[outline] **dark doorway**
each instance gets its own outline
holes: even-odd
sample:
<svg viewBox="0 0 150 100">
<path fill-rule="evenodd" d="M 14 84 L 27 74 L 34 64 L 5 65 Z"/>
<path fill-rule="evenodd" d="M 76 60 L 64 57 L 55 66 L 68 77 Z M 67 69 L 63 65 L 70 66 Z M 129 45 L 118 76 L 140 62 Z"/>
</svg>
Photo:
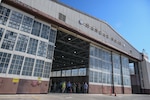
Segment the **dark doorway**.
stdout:
<svg viewBox="0 0 150 100">
<path fill-rule="evenodd" d="M 129 65 L 130 72 L 131 80 L 131 84 L 132 92 L 133 94 L 137 94 L 141 93 L 141 87 L 140 80 L 139 71 L 139 67 L 138 63 L 130 60 Z"/>
<path fill-rule="evenodd" d="M 57 35 L 55 46 L 56 45 L 54 52 L 54 55 L 52 67 L 52 73 L 51 77 L 52 83 L 51 81 L 52 85 L 51 85 L 52 87 L 54 83 L 58 83 L 58 84 L 64 81 L 69 81 L 73 83 L 79 83 L 88 82 L 88 76 L 89 58 L 89 43 L 79 38 L 75 35 L 68 34 L 64 32 L 58 30 Z"/>
</svg>

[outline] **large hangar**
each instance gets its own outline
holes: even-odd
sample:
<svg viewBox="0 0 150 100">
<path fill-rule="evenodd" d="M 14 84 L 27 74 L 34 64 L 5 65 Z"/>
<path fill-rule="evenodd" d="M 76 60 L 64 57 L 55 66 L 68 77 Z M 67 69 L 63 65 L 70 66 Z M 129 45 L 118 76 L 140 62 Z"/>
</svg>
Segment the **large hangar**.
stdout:
<svg viewBox="0 0 150 100">
<path fill-rule="evenodd" d="M 84 13 L 67 6 L 59 2 L 51 0 L 45 0 L 44 2 L 41 0 L 2 0 L 0 6 L 0 93 L 45 93 L 54 92 L 54 84 L 57 83 L 57 85 L 64 81 L 67 82 L 69 81 L 73 83 L 88 83 L 88 93 L 108 93 L 106 94 L 114 93 L 118 93 L 122 94 L 127 93 L 149 93 L 149 83 L 143 83 L 146 81 L 142 79 L 149 79 L 149 77 L 143 77 L 149 75 L 142 72 L 149 68 L 148 62 L 143 54 L 138 51 L 106 23 L 102 21 Z M 131 75 L 129 67 L 131 67 L 134 69 L 134 73 Z"/>
</svg>

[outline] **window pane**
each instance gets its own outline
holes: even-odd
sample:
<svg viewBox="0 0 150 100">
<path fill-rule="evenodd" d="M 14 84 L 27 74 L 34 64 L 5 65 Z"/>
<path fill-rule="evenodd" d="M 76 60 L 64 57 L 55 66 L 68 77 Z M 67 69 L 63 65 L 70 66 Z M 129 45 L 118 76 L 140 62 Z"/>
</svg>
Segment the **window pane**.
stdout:
<svg viewBox="0 0 150 100">
<path fill-rule="evenodd" d="M 54 50 L 54 46 L 50 45 L 48 45 L 47 53 L 47 57 L 48 59 L 52 59 Z"/>
<path fill-rule="evenodd" d="M 41 33 L 41 37 L 47 39 L 49 38 L 50 32 L 50 27 L 46 25 L 43 24 L 42 30 Z"/>
<path fill-rule="evenodd" d="M 50 77 L 51 68 L 52 64 L 49 62 L 45 62 L 44 70 L 43 77 L 48 78 Z"/>
<path fill-rule="evenodd" d="M 5 25 L 6 25 L 10 12 L 10 9 L 4 7 L 0 5 L 0 24 Z"/>
<path fill-rule="evenodd" d="M 66 70 L 66 76 L 71 76 L 71 70 Z"/>
<path fill-rule="evenodd" d="M 98 83 L 98 72 L 94 72 L 94 82 L 97 83 Z"/>
<path fill-rule="evenodd" d="M 40 35 L 41 25 L 41 23 L 36 21 L 34 21 L 34 22 L 31 34 L 38 36 Z"/>
<path fill-rule="evenodd" d="M 26 57 L 25 60 L 23 67 L 22 75 L 28 76 L 32 76 L 32 72 L 34 64 L 34 60 L 35 59 L 31 58 Z"/>
<path fill-rule="evenodd" d="M 78 69 L 72 69 L 72 76 L 78 76 Z"/>
<path fill-rule="evenodd" d="M 55 43 L 57 31 L 52 29 L 51 30 L 49 38 L 49 42 Z"/>
<path fill-rule="evenodd" d="M 34 76 L 41 77 L 42 77 L 42 74 L 44 66 L 44 61 L 40 60 L 36 60 L 36 63 L 34 71 Z"/>
<path fill-rule="evenodd" d="M 46 42 L 40 41 L 39 47 L 38 50 L 38 54 L 37 55 L 39 56 L 46 57 L 46 52 L 48 44 Z"/>
<path fill-rule="evenodd" d="M 8 66 L 10 60 L 11 54 L 7 53 L 0 52 L 0 73 L 6 73 Z"/>
<path fill-rule="evenodd" d="M 80 68 L 79 71 L 79 76 L 85 76 L 86 74 L 86 68 Z"/>
<path fill-rule="evenodd" d="M 62 76 L 66 76 L 66 70 L 62 70 Z"/>
<path fill-rule="evenodd" d="M 93 77 L 93 71 L 90 71 L 89 80 L 91 82 L 93 82 L 94 77 L 93 79 L 94 75 Z"/>
<path fill-rule="evenodd" d="M 33 21 L 33 19 L 27 16 L 24 16 L 23 21 L 21 27 L 21 31 L 23 31 L 29 33 L 31 32 L 32 25 Z"/>
<path fill-rule="evenodd" d="M 6 33 L 2 44 L 1 48 L 11 50 L 13 50 L 16 39 L 17 35 L 17 33 L 9 31 L 6 31 Z"/>
<path fill-rule="evenodd" d="M 100 71 L 99 74 L 98 83 L 102 83 L 102 73 Z"/>
<path fill-rule="evenodd" d="M 38 40 L 31 38 L 30 39 L 27 53 L 31 54 L 36 55 L 37 48 L 38 42 Z"/>
<path fill-rule="evenodd" d="M 2 28 L 0 28 L 0 42 L 1 40 L 3 35 L 4 29 Z"/>
<path fill-rule="evenodd" d="M 29 38 L 28 36 L 22 35 L 20 34 L 18 38 L 17 44 L 15 50 L 18 51 L 25 52 L 26 50 L 27 45 Z"/>
<path fill-rule="evenodd" d="M 9 70 L 9 74 L 15 74 L 20 75 L 20 73 L 23 61 L 24 57 L 23 56 L 15 55 L 13 57 L 13 62 L 12 60 L 11 65 Z"/>
<path fill-rule="evenodd" d="M 8 26 L 12 28 L 18 29 L 19 31 L 19 29 L 23 15 L 23 14 L 18 13 L 20 12 L 13 11 L 10 18 L 9 25 Z"/>
</svg>

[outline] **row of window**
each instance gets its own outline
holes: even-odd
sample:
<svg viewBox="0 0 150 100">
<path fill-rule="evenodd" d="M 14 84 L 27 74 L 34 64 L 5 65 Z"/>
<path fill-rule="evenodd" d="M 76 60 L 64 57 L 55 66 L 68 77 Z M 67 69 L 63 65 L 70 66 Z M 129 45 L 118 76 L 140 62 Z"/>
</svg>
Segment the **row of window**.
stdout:
<svg viewBox="0 0 150 100">
<path fill-rule="evenodd" d="M 44 62 L 46 61 L 36 59 L 36 60 L 33 58 L 26 57 L 18 55 L 16 55 L 14 54 L 11 61 L 11 54 L 2 52 L 0 52 L 0 73 L 7 73 L 7 69 L 8 70 L 8 74 L 21 75 L 30 76 L 41 77 L 48 78 L 50 77 L 51 63 L 49 62 Z M 9 61 L 10 63 L 10 67 L 8 67 L 9 65 Z"/>
<path fill-rule="evenodd" d="M 8 20 L 8 27 L 9 27 L 22 31 L 27 33 L 31 33 L 32 35 L 39 36 L 42 38 L 50 40 L 48 41 L 54 43 L 55 43 L 56 32 L 53 30 L 51 30 L 50 26 L 44 24 L 37 21 L 32 18 L 22 14 L 22 13 L 16 11 L 12 11 L 9 9 L 0 5 L 0 24 L 5 25 L 6 27 L 7 23 Z M 11 19 L 8 19 L 9 18 Z"/>
<path fill-rule="evenodd" d="M 90 68 L 96 69 L 107 72 L 111 72 L 112 70 L 112 66 L 110 62 L 103 61 L 103 60 L 92 57 L 90 57 Z"/>
<path fill-rule="evenodd" d="M 72 76 L 86 76 L 86 68 L 81 68 L 77 69 L 72 69 L 68 70 L 54 71 L 52 72 L 51 77 L 59 77 Z"/>
<path fill-rule="evenodd" d="M 33 38 L 29 38 L 29 36 L 24 35 L 20 34 L 7 30 L 5 34 L 4 38 L 2 42 L 1 48 L 9 50 L 13 50 L 15 48 L 15 50 L 18 51 L 23 52 L 27 52 L 27 53 L 39 56 L 49 58 L 47 59 L 52 59 L 53 56 L 54 46 L 42 41 L 38 41 L 38 40 Z M 0 34 L 4 35 L 3 34 L 3 30 L 5 29 L 0 28 Z M 16 43 L 16 47 L 15 47 L 15 43 Z M 18 40 L 17 38 L 18 35 Z"/>
<path fill-rule="evenodd" d="M 111 84 L 112 82 L 112 74 L 100 72 L 92 71 L 90 71 L 90 75 L 89 79 L 91 79 L 88 81 L 92 82 L 97 83 L 107 84 Z M 121 85 L 122 84 L 121 81 L 121 76 L 117 75 L 114 75 L 113 77 L 114 81 L 113 79 L 114 83 L 114 85 Z M 131 85 L 130 78 L 131 77 L 123 77 L 123 85 L 126 86 L 130 86 Z"/>
<path fill-rule="evenodd" d="M 111 76 L 113 76 L 109 73 L 98 72 L 94 71 L 90 71 L 89 77 L 89 81 L 92 82 L 97 83 L 110 84 L 111 84 L 111 78 L 112 80 Z"/>
<path fill-rule="evenodd" d="M 93 46 L 90 46 L 90 56 L 93 56 L 105 61 L 110 62 L 111 62 L 111 53 L 107 51 L 103 50 Z"/>
<path fill-rule="evenodd" d="M 101 83 L 99 82 L 109 84 L 110 81 L 108 81 L 112 77 L 108 76 L 112 74 L 112 66 L 113 68 L 114 84 L 117 85 L 121 85 L 121 65 L 122 67 L 123 81 L 125 82 L 124 85 L 130 85 L 130 78 L 129 67 L 129 63 L 128 58 L 119 55 L 114 53 L 111 54 L 109 51 L 105 51 L 99 48 L 92 46 L 90 46 L 90 74 L 91 72 L 89 79 L 90 77 L 91 82 Z M 98 71 L 99 72 L 94 72 L 93 69 Z M 104 77 L 105 76 L 106 76 L 104 81 L 102 77 Z M 104 73 L 104 74 L 104 75 L 102 75 L 103 73 Z M 109 75 L 105 75 L 106 74 L 107 74 Z M 128 77 L 129 79 L 126 78 Z M 112 58 L 112 62 L 111 60 Z M 102 74 L 101 72 L 102 72 L 103 72 Z M 107 80 L 107 83 L 106 81 Z"/>
</svg>

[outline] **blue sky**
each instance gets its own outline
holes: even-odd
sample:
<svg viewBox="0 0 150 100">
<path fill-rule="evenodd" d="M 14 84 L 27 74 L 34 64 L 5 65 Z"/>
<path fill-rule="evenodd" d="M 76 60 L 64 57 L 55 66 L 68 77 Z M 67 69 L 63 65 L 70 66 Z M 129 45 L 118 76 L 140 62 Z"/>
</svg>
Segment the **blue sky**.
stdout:
<svg viewBox="0 0 150 100">
<path fill-rule="evenodd" d="M 83 12 L 95 17 L 106 22 L 117 32 L 124 38 L 139 51 L 142 52 L 143 48 L 148 54 L 150 58 L 150 55 L 150 13 L 150 0 L 59 0 L 59 1 L 72 7 Z"/>
</svg>

